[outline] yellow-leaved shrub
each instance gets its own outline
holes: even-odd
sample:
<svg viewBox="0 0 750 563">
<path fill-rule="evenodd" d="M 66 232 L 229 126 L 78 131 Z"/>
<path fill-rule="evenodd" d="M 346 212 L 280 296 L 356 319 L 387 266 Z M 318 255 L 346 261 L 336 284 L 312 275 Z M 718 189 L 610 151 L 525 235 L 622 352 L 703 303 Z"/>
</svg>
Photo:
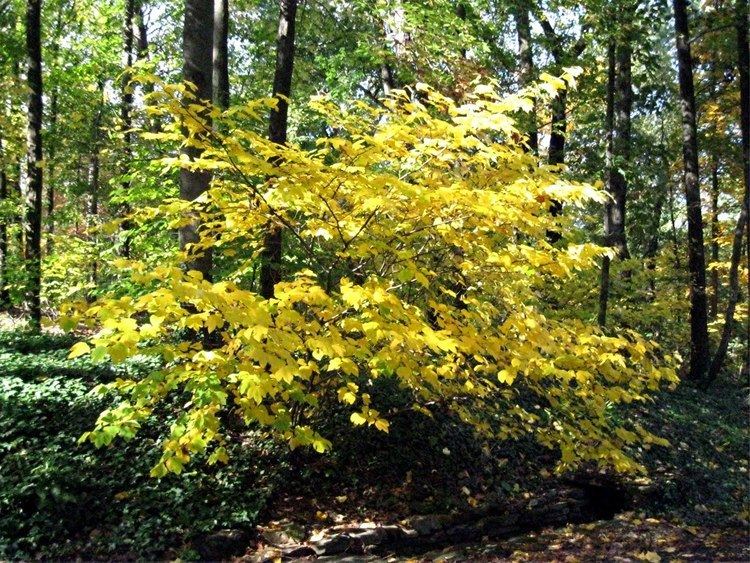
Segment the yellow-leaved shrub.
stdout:
<svg viewBox="0 0 750 563">
<path fill-rule="evenodd" d="M 563 180 L 559 169 L 544 165 L 524 147 L 513 114 L 531 109 L 532 98 L 558 86 L 555 78 L 537 89 L 502 98 L 481 84 L 459 104 L 424 86 L 394 94 L 379 109 L 358 102 L 344 109 L 325 98 L 311 100 L 309 108 L 319 113 L 328 135 L 304 145 L 277 146 L 263 137 L 261 124 L 275 100 L 260 100 L 222 112 L 212 108 L 213 127 L 208 129 L 189 87 L 159 84 L 155 108 L 173 120 L 154 140 L 203 147 L 200 159 L 168 158 L 162 161 L 167 175 L 180 166 L 213 172 L 212 188 L 195 202 L 171 201 L 140 214 L 140 220 L 168 218 L 173 229 L 199 219 L 202 241 L 187 251 L 195 254 L 211 247 L 216 265 L 211 281 L 181 267 L 188 257 L 176 254 L 173 263 L 153 268 L 136 261 L 122 262 L 141 293 L 68 306 L 64 321 L 69 327 L 82 322 L 98 329 L 88 344 L 78 344 L 71 354 L 118 361 L 139 353 L 162 357 L 164 368 L 139 380 L 119 380 L 110 385 L 122 394 L 122 404 L 103 413 L 86 439 L 105 445 L 117 436 L 131 437 L 158 402 L 177 392 L 190 396 L 166 440 L 154 475 L 180 471 L 196 452 L 210 452 L 209 462 L 226 461 L 221 412 L 234 411 L 249 425 L 263 427 L 291 444 L 326 451 L 335 437 L 318 434 L 314 415 L 322 398 L 333 398 L 351 408 L 351 423 L 389 431 L 388 412 L 379 412 L 367 392 L 368 381 L 394 377 L 413 398 L 413 408 L 426 413 L 434 405 L 450 409 L 486 436 L 507 439 L 530 433 L 543 445 L 559 449 L 561 470 L 587 460 L 625 470 L 641 468 L 626 452 L 631 444 L 663 441 L 636 424 L 613 420 L 612 406 L 639 400 L 677 379 L 655 345 L 631 331 L 607 336 L 594 326 L 561 316 L 551 280 L 567 279 L 594 265 L 606 249 L 590 244 L 551 246 L 544 235 L 551 229 L 565 231 L 565 219 L 549 215 L 551 198 L 573 207 L 605 197 L 591 185 Z M 283 278 L 272 299 L 261 298 L 256 287 L 264 234 L 271 226 L 284 229 Z"/>
</svg>

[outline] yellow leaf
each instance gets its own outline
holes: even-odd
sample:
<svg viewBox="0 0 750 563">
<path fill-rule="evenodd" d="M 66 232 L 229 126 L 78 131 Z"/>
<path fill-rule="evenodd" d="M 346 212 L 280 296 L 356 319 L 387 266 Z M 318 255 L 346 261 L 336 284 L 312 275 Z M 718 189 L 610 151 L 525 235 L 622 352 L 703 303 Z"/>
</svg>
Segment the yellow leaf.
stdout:
<svg viewBox="0 0 750 563">
<path fill-rule="evenodd" d="M 355 425 L 357 426 L 362 425 L 366 423 L 367 419 L 359 413 L 352 413 L 350 417 L 350 421 Z"/>
<path fill-rule="evenodd" d="M 74 358 L 82 356 L 87 354 L 91 351 L 89 345 L 85 342 L 79 342 L 72 346 L 68 358 Z"/>
</svg>

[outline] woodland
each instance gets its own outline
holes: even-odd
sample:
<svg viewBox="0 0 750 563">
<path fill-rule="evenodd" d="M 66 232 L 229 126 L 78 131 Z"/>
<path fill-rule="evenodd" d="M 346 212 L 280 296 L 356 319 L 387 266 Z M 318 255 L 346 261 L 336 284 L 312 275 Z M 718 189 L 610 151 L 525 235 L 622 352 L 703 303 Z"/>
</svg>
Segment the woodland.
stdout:
<svg viewBox="0 0 750 563">
<path fill-rule="evenodd" d="M 0 559 L 9 560 L 664 561 L 750 561 L 750 219 L 750 92 L 747 0 L 248 0 L 0 0 Z"/>
</svg>

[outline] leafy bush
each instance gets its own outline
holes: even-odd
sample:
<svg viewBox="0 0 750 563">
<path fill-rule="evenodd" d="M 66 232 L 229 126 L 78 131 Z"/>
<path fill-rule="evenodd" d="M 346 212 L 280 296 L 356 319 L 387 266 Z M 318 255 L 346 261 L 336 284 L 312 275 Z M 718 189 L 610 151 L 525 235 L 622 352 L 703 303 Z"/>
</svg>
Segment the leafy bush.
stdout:
<svg viewBox="0 0 750 563">
<path fill-rule="evenodd" d="M 544 166 L 522 145 L 513 114 L 533 108 L 532 99 L 574 81 L 570 71 L 561 79 L 548 76 L 540 86 L 500 100 L 490 86 L 480 85 L 459 104 L 420 84 L 415 94 L 396 92 L 379 110 L 360 103 L 345 111 L 326 98 L 311 103 L 339 136 L 319 139 L 315 149 L 278 145 L 255 133 L 255 120 L 278 100 L 261 100 L 222 112 L 209 108 L 217 128 L 208 128 L 188 85 L 161 85 L 154 95 L 171 126 L 148 137 L 201 150 L 196 160 L 165 158 L 165 169 L 211 170 L 214 188 L 193 202 L 174 200 L 142 214 L 140 221 L 169 219 L 171 229 L 201 222 L 201 240 L 156 269 L 141 262 L 122 262 L 141 289 L 135 295 L 113 296 L 69 310 L 62 323 L 69 328 L 81 321 L 100 330 L 88 344 L 78 343 L 71 355 L 118 361 L 139 353 L 162 358 L 165 367 L 146 376 L 112 383 L 125 397 L 122 403 L 103 412 L 89 438 L 97 445 L 109 445 L 115 437 L 131 438 L 160 403 L 184 392 L 189 397 L 162 446 L 163 454 L 151 474 L 180 473 L 193 456 L 208 453 L 209 464 L 227 460 L 223 419 L 237 411 L 250 427 L 263 427 L 291 445 L 326 451 L 335 436 L 324 436 L 314 424 L 318 405 L 332 398 L 349 407 L 352 424 L 389 431 L 388 413 L 377 410 L 357 380 L 396 377 L 414 409 L 427 413 L 430 404 L 444 407 L 488 437 L 503 439 L 529 435 L 560 454 L 560 470 L 588 461 L 629 471 L 643 468 L 625 452 L 635 442 L 663 442 L 642 427 L 608 417 L 612 404 L 640 401 L 677 377 L 655 344 L 628 330 L 609 337 L 594 326 L 553 311 L 560 283 L 595 265 L 607 250 L 590 244 L 550 245 L 546 233 L 566 228 L 566 222 L 549 214 L 550 199 L 577 206 L 605 197 L 595 187 L 562 179 L 557 168 Z M 269 267 L 263 248 L 269 227 L 286 233 L 288 260 L 275 266 L 284 277 L 269 300 L 260 296 L 252 272 Z M 180 267 L 208 249 L 235 269 L 215 273 L 213 282 Z"/>
</svg>

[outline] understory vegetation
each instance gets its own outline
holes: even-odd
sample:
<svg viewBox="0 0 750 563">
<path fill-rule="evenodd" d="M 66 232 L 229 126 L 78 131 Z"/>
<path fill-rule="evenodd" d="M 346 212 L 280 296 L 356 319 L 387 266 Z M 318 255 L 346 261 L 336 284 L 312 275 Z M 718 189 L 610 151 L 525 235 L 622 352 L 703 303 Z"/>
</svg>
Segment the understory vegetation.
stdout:
<svg viewBox="0 0 750 563">
<path fill-rule="evenodd" d="M 173 408 L 166 406 L 142 430 L 144 439 L 102 449 L 76 442 L 102 409 L 113 404 L 114 397 L 89 394 L 95 385 L 154 368 L 144 356 L 116 366 L 67 358 L 71 337 L 13 332 L 0 332 L 0 362 L 4 374 L 0 391 L 0 465 L 4 474 L 0 490 L 0 555 L 5 558 L 91 559 L 123 557 L 196 559 L 211 552 L 210 534 L 223 529 L 242 530 L 252 539 L 257 523 L 275 521 L 290 534 L 304 537 L 306 527 L 364 520 L 396 522 L 411 515 L 462 512 L 485 502 L 508 505 L 543 488 L 554 488 L 558 478 L 551 477 L 556 457 L 530 440 L 501 444 L 480 440 L 471 428 L 447 412 L 432 418 L 407 410 L 393 419 L 391 433 L 351 428 L 347 414 L 337 407 L 326 414 L 325 430 L 340 437 L 336 450 L 326 457 L 299 450 L 292 452 L 257 433 L 245 434 L 230 447 L 232 463 L 226 466 L 196 465 L 185 472 L 154 481 L 147 473 L 158 458 L 157 443 L 163 438 L 164 424 L 174 418 Z M 636 415 L 641 422 L 671 437 L 672 448 L 653 447 L 637 455 L 647 465 L 653 493 L 648 493 L 629 518 L 641 522 L 649 518 L 663 520 L 699 540 L 699 548 L 683 539 L 665 542 L 658 551 L 665 558 L 679 553 L 665 549 L 692 549 L 700 558 L 733 557 L 750 515 L 747 486 L 748 466 L 747 394 L 732 380 L 722 382 L 716 394 L 706 395 L 684 387 L 658 398 L 660 409 L 642 408 Z M 373 394 L 373 403 L 385 412 L 406 403 L 395 385 L 384 382 Z M 460 551 L 451 555 L 458 560 L 492 554 L 490 546 L 484 552 Z M 554 532 L 545 541 L 562 541 L 571 530 Z M 498 544 L 494 554 L 509 558 L 506 544 Z M 529 543 L 518 552 L 532 553 L 543 546 Z M 713 543 L 705 538 L 718 533 Z"/>
</svg>

